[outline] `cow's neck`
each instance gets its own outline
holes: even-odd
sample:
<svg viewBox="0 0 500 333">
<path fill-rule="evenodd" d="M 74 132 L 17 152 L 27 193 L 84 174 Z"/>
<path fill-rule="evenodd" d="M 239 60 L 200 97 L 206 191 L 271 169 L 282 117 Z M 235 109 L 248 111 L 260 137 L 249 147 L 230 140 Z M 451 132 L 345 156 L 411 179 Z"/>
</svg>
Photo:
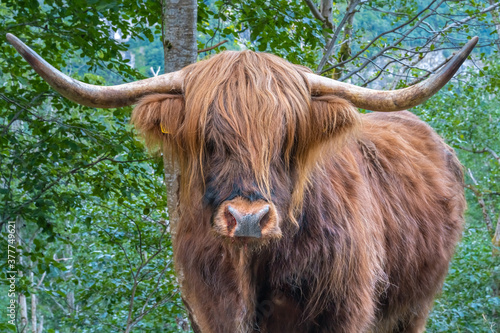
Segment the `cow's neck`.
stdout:
<svg viewBox="0 0 500 333">
<path fill-rule="evenodd" d="M 257 301 L 257 290 L 259 283 L 260 274 L 259 273 L 259 264 L 263 264 L 261 260 L 256 260 L 260 257 L 258 253 L 244 246 L 231 249 L 231 261 L 236 273 L 240 298 L 240 316 L 238 316 L 244 320 L 240 321 L 247 324 L 255 322 L 255 312 Z M 252 327 L 241 327 L 241 332 L 248 332 Z"/>
</svg>

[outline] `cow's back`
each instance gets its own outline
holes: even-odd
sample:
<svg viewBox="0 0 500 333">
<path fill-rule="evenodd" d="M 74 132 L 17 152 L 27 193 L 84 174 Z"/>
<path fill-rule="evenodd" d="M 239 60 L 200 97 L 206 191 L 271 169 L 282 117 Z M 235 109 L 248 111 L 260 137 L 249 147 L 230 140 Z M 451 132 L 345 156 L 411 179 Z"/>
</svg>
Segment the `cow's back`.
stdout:
<svg viewBox="0 0 500 333">
<path fill-rule="evenodd" d="M 356 147 L 361 173 L 371 192 L 372 202 L 367 204 L 377 205 L 373 222 L 378 224 L 383 232 L 383 244 L 385 251 L 384 270 L 387 275 L 387 290 L 380 295 L 378 312 L 379 330 L 386 331 L 388 327 L 400 326 L 401 331 L 412 331 L 410 327 L 402 328 L 406 325 L 423 325 L 435 294 L 440 290 L 456 245 L 459 239 L 463 224 L 463 213 L 466 205 L 463 188 L 463 176 L 461 166 L 452 149 L 426 124 L 408 111 L 391 113 L 375 113 L 363 115 L 363 128 Z"/>
</svg>

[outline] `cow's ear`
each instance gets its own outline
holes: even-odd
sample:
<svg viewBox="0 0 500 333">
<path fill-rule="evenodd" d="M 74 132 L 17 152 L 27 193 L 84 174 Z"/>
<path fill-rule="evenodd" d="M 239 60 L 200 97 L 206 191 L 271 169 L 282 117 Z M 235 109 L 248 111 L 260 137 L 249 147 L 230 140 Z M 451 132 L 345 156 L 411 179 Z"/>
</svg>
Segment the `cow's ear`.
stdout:
<svg viewBox="0 0 500 333">
<path fill-rule="evenodd" d="M 319 97 L 313 97 L 311 105 L 311 125 L 310 132 L 320 140 L 335 138 L 339 143 L 343 143 L 343 138 L 356 134 L 360 124 L 360 116 L 358 110 L 349 102 L 337 96 L 323 96 Z"/>
<path fill-rule="evenodd" d="M 169 143 L 173 142 L 176 133 L 181 125 L 184 115 L 184 99 L 181 95 L 159 94 L 147 96 L 140 100 L 132 112 L 131 122 L 139 133 L 145 140 L 146 146 L 149 150 L 154 151 L 161 147 L 163 143 Z"/>
</svg>

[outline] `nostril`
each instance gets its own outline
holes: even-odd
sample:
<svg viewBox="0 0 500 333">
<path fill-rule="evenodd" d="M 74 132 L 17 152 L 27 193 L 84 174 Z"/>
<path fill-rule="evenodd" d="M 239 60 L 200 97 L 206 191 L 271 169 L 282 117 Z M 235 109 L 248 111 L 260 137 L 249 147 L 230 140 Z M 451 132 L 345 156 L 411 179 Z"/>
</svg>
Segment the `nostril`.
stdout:
<svg viewBox="0 0 500 333">
<path fill-rule="evenodd" d="M 267 221 L 269 218 L 269 213 L 270 209 L 269 205 L 265 205 L 260 211 L 255 214 L 255 218 L 261 228 L 263 228 L 267 222 Z"/>
<path fill-rule="evenodd" d="M 265 226 L 266 226 L 269 220 L 270 215 L 269 211 L 265 213 L 261 218 L 259 224 L 262 230 Z"/>
<path fill-rule="evenodd" d="M 241 223 L 243 216 L 243 215 L 236 210 L 236 209 L 229 205 L 227 207 L 226 213 L 226 217 L 229 231 L 230 230 L 231 230 Z"/>
<path fill-rule="evenodd" d="M 229 219 L 228 220 L 228 229 L 230 229 L 230 230 L 234 228 L 235 226 L 236 228 L 237 223 L 236 218 L 235 220 L 234 216 L 230 215 Z"/>
</svg>

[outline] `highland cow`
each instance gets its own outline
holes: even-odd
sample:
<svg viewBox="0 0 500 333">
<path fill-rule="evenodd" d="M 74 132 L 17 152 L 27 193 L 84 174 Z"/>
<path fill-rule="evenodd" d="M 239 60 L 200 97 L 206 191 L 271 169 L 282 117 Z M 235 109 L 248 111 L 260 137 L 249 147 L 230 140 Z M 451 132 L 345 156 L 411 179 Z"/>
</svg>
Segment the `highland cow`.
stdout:
<svg viewBox="0 0 500 333">
<path fill-rule="evenodd" d="M 369 90 L 317 76 L 308 70 L 272 55 L 248 51 L 223 53 L 174 73 L 116 87 L 98 87 L 77 83 L 51 67 L 12 35 L 10 40 L 41 75 L 63 95 L 81 104 L 99 107 L 113 107 L 137 103 L 131 121 L 145 139 L 147 146 L 170 155 L 180 166 L 179 210 L 180 218 L 175 231 L 174 258 L 183 297 L 195 332 L 422 332 L 435 295 L 439 292 L 462 229 L 465 204 L 461 166 L 454 153 L 431 128 L 405 109 L 420 104 L 441 88 L 453 75 L 477 42 L 476 37 L 438 74 L 412 87 L 388 92 Z M 384 111 L 401 111 L 360 114 L 355 107 Z"/>
</svg>

